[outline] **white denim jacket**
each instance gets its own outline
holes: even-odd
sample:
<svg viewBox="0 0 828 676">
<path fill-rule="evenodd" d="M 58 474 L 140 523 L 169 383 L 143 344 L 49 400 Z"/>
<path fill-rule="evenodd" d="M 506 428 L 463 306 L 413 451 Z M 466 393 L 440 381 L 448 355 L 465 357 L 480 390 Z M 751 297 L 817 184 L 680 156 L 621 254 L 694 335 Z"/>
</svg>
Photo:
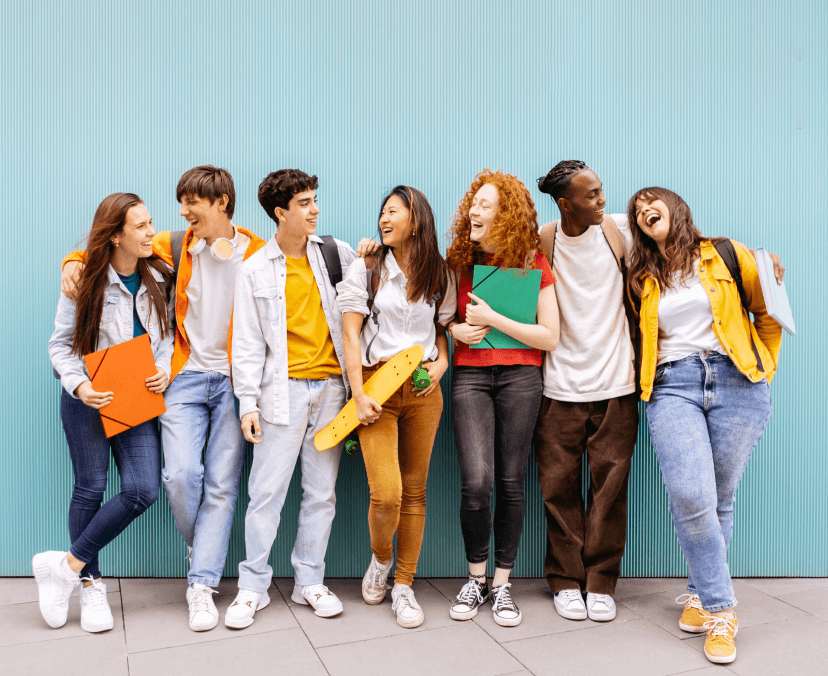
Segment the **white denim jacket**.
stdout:
<svg viewBox="0 0 828 676">
<path fill-rule="evenodd" d="M 239 416 L 258 410 L 263 419 L 272 424 L 289 425 L 288 382 L 288 363 L 285 292 L 287 271 L 285 258 L 274 236 L 268 240 L 266 245 L 243 262 L 239 269 L 236 282 L 232 326 L 232 359 L 231 368 L 234 392 L 239 401 Z M 342 315 L 338 305 L 335 288 L 330 284 L 327 269 L 320 248 L 322 241 L 318 236 L 310 236 L 307 248 L 307 255 L 321 298 L 323 309 L 346 387 L 346 397 L 350 396 L 346 370 L 342 336 Z M 335 239 L 344 275 L 357 256 L 353 249 L 345 242 Z"/>
<path fill-rule="evenodd" d="M 55 329 L 50 339 L 48 349 L 51 362 L 65 390 L 74 397 L 76 388 L 85 381 L 90 379 L 82 357 L 73 353 L 71 348 L 76 316 L 76 302 L 61 293 L 55 319 Z M 108 265 L 108 284 L 104 292 L 104 300 L 96 350 L 100 350 L 133 339 L 133 296 L 123 283 L 113 267 Z M 167 308 L 169 331 L 163 334 L 147 287 L 142 281 L 135 299 L 138 305 L 137 314 L 150 339 L 156 366 L 164 369 L 168 376 L 171 372 L 171 361 L 173 350 L 175 315 L 175 294 L 171 292 Z M 150 266 L 151 275 L 163 286 L 163 275 Z"/>
</svg>

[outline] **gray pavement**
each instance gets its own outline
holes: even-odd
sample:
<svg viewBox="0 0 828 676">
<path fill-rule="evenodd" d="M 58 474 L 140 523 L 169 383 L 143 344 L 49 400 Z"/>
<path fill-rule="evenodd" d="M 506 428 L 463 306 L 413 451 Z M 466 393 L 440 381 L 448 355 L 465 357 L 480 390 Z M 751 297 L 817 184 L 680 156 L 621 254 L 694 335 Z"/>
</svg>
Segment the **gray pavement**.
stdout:
<svg viewBox="0 0 828 676">
<path fill-rule="evenodd" d="M 367 606 L 361 599 L 359 579 L 330 579 L 326 583 L 343 600 L 345 613 L 325 620 L 291 601 L 292 579 L 275 579 L 269 591 L 272 601 L 249 628 L 239 631 L 224 628 L 223 614 L 236 592 L 236 579 L 224 579 L 215 598 L 222 622 L 213 631 L 197 633 L 189 631 L 183 579 L 106 579 L 116 628 L 95 636 L 81 630 L 77 594 L 71 600 L 68 623 L 60 629 L 49 629 L 38 612 L 36 584 L 32 578 L 0 578 L 0 664 L 4 673 L 29 675 L 75 673 L 85 676 L 212 676 L 273 674 L 351 676 L 423 676 L 441 674 L 480 676 L 562 675 L 709 676 L 733 673 L 744 676 L 828 674 L 828 578 L 739 579 L 735 583 L 739 605 L 738 658 L 728 667 L 711 665 L 702 654 L 703 637 L 683 633 L 677 625 L 680 608 L 673 599 L 684 592 L 684 580 L 675 578 L 621 579 L 617 591 L 618 616 L 612 623 L 572 622 L 557 616 L 549 590 L 542 579 L 520 579 L 513 582 L 513 595 L 525 618 L 517 628 L 496 626 L 486 605 L 472 622 L 455 622 L 448 617 L 449 600 L 460 590 L 462 579 L 420 579 L 413 587 L 427 618 L 420 628 L 406 631 L 395 623 L 389 597 L 379 606 Z"/>
</svg>

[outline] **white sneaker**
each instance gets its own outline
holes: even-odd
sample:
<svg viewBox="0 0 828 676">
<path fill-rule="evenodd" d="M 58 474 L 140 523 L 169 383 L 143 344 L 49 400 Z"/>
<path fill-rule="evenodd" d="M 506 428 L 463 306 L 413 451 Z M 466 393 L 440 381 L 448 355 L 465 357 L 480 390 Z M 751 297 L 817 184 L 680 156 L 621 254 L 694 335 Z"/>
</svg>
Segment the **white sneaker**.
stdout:
<svg viewBox="0 0 828 676">
<path fill-rule="evenodd" d="M 492 588 L 492 596 L 493 618 L 498 625 L 507 627 L 520 625 L 522 618 L 521 612 L 512 599 L 510 593 L 511 582 L 506 584 Z"/>
<path fill-rule="evenodd" d="M 234 601 L 226 611 L 225 620 L 225 626 L 232 628 L 241 629 L 250 626 L 254 621 L 254 616 L 255 612 L 264 608 L 270 603 L 270 598 L 268 592 L 257 592 L 249 590 L 240 589 Z"/>
<path fill-rule="evenodd" d="M 44 619 L 51 628 L 61 628 L 66 622 L 68 613 L 69 599 L 74 589 L 80 582 L 79 576 L 70 569 L 66 558 L 68 553 L 56 551 L 48 551 L 34 555 L 32 562 L 33 573 L 38 585 L 40 610 Z"/>
<path fill-rule="evenodd" d="M 111 630 L 114 623 L 107 597 L 107 588 L 104 582 L 90 578 L 82 578 L 83 581 L 92 581 L 91 586 L 81 588 L 79 596 L 81 609 L 81 626 L 86 632 L 95 633 Z"/>
<path fill-rule="evenodd" d="M 211 595 L 218 593 L 218 592 L 202 584 L 196 583 L 188 587 L 186 595 L 189 607 L 189 626 L 191 630 L 199 632 L 213 629 L 218 623 L 219 615 Z"/>
<path fill-rule="evenodd" d="M 616 618 L 616 607 L 612 595 L 594 593 L 588 592 L 586 600 L 587 611 L 589 619 L 600 622 L 610 621 Z"/>
<path fill-rule="evenodd" d="M 314 609 L 316 615 L 320 617 L 333 617 L 343 612 L 343 606 L 340 600 L 323 584 L 319 584 L 307 586 L 302 586 L 295 584 L 291 598 L 296 604 L 309 605 Z"/>
<path fill-rule="evenodd" d="M 392 590 L 392 609 L 395 613 L 397 623 L 404 628 L 414 628 L 420 626 L 424 620 L 424 613 L 415 598 L 413 591 L 410 586 L 401 584 L 395 584 Z"/>
<path fill-rule="evenodd" d="M 578 620 L 584 620 L 589 616 L 580 589 L 567 589 L 559 592 L 554 595 L 555 608 L 559 615 L 567 619 Z"/>
<path fill-rule="evenodd" d="M 188 545 L 187 547 L 188 551 L 186 558 L 187 558 L 190 567 L 191 565 L 192 567 L 193 551 L 193 547 Z"/>
<path fill-rule="evenodd" d="M 375 555 L 372 553 L 371 561 L 362 581 L 362 595 L 365 602 L 371 605 L 377 605 L 383 601 L 387 592 L 387 579 L 393 562 L 393 558 L 387 563 L 383 565 L 377 560 Z"/>
</svg>

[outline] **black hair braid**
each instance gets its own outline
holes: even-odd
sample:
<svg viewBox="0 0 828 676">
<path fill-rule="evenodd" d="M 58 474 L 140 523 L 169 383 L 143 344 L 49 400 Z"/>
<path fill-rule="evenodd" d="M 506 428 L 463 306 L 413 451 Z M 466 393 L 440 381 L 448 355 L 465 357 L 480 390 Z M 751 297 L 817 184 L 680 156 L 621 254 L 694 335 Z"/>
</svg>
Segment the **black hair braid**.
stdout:
<svg viewBox="0 0 828 676">
<path fill-rule="evenodd" d="M 583 162 L 579 160 L 566 160 L 560 162 L 553 167 L 545 176 L 538 179 L 538 187 L 540 192 L 551 195 L 554 201 L 566 196 L 573 177 L 582 171 L 588 169 L 587 165 Z"/>
</svg>

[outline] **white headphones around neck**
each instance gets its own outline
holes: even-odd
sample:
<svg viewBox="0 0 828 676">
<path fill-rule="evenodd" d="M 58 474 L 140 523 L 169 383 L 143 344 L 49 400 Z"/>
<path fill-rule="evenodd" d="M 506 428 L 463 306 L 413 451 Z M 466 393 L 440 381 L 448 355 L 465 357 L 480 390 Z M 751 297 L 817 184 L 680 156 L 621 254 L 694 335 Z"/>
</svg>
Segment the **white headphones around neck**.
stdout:
<svg viewBox="0 0 828 676">
<path fill-rule="evenodd" d="M 226 238 L 217 238 L 209 248 L 211 254 L 214 259 L 221 262 L 226 261 L 231 259 L 233 255 L 235 246 L 233 242 Z M 197 255 L 205 249 L 207 240 L 203 239 L 194 238 L 194 242 L 188 248 L 190 255 Z"/>
</svg>

